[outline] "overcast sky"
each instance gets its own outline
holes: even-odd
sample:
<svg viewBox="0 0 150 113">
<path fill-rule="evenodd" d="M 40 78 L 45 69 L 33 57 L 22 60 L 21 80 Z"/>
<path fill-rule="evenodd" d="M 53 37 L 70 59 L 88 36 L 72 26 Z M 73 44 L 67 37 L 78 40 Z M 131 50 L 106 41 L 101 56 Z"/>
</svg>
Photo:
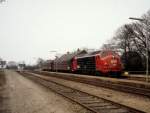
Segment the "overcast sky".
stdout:
<svg viewBox="0 0 150 113">
<path fill-rule="evenodd" d="M 139 17 L 150 9 L 150 0 L 5 0 L 7 1 L 0 4 L 0 57 L 6 60 L 25 61 L 28 63 L 33 63 L 39 57 L 48 59 L 54 57 L 55 53 L 51 53 L 50 51 L 55 50 L 59 53 L 63 53 L 84 47 L 97 49 L 101 47 L 102 44 L 107 42 L 113 35 L 119 26 L 132 21 L 127 18 L 130 17 Z"/>
</svg>

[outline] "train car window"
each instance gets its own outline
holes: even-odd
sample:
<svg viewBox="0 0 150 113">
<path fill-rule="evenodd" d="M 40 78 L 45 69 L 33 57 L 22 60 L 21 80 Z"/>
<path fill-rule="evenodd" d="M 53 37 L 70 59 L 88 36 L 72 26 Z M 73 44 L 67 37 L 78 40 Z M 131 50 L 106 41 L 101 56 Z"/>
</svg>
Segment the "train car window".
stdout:
<svg viewBox="0 0 150 113">
<path fill-rule="evenodd" d="M 115 57 L 116 53 L 115 51 L 105 51 L 101 53 L 101 57 L 105 57 L 109 55 L 114 55 Z"/>
</svg>

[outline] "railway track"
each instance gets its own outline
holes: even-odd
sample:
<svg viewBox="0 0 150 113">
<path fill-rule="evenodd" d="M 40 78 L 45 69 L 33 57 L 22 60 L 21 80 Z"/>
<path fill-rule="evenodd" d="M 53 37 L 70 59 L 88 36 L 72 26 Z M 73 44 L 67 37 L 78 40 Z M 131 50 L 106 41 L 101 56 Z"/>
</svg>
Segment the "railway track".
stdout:
<svg viewBox="0 0 150 113">
<path fill-rule="evenodd" d="M 146 82 L 146 75 L 145 77 L 143 76 L 144 77 L 132 76 L 128 76 L 130 77 L 125 78 L 129 80 L 134 80 L 139 81 Z M 150 77 L 149 78 L 150 80 Z"/>
<path fill-rule="evenodd" d="M 120 82 L 104 81 L 99 79 L 93 78 L 87 78 L 80 76 L 81 77 L 77 76 L 66 76 L 62 74 L 61 75 L 57 74 L 52 74 L 45 72 L 39 72 L 35 71 L 33 72 L 32 70 L 33 73 L 40 74 L 53 77 L 59 78 L 67 80 L 69 80 L 82 83 L 93 85 L 95 86 L 107 88 L 119 91 L 127 92 L 128 93 L 135 94 L 143 96 L 150 97 L 150 85 L 149 87 L 147 86 L 136 84 L 136 85 L 131 83 L 130 81 L 130 83 L 126 82 Z"/>
<path fill-rule="evenodd" d="M 71 88 L 55 82 L 48 79 L 42 78 L 42 74 L 41 76 L 36 76 L 30 73 L 20 73 L 23 75 L 37 82 L 53 91 L 63 96 L 80 105 L 87 109 L 93 113 L 145 113 L 142 111 L 140 111 L 133 108 L 131 108 L 127 106 L 122 105 L 118 103 L 112 102 L 112 101 L 89 94 L 76 89 Z"/>
</svg>

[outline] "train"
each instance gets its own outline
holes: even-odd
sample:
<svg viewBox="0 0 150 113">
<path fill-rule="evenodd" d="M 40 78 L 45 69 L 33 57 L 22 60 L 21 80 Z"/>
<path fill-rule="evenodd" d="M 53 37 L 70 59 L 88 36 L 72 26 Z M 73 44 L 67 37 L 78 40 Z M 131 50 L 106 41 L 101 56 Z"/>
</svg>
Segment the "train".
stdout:
<svg viewBox="0 0 150 113">
<path fill-rule="evenodd" d="M 101 75 L 110 76 L 120 76 L 122 72 L 122 64 L 121 59 L 119 55 L 119 54 L 114 51 L 108 50 L 103 50 L 88 52 L 84 50 L 80 51 L 78 51 L 71 53 L 67 52 L 69 53 L 64 54 L 60 57 L 55 59 L 50 62 L 49 62 L 47 66 L 44 66 L 43 70 L 55 71 L 66 72 L 76 73 L 83 74 Z"/>
</svg>

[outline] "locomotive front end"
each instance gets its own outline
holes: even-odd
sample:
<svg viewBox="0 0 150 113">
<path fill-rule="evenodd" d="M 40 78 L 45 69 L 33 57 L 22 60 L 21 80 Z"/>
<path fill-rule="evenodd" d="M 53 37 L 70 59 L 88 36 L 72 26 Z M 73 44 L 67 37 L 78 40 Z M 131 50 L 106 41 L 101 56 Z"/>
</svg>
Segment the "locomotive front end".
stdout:
<svg viewBox="0 0 150 113">
<path fill-rule="evenodd" d="M 109 66 L 109 74 L 112 75 L 118 75 L 116 76 L 121 75 L 122 70 L 122 66 L 120 58 L 118 55 L 110 55 Z"/>
<path fill-rule="evenodd" d="M 100 56 L 101 58 L 101 60 L 99 70 L 103 73 L 108 75 L 115 76 L 121 75 L 122 69 L 122 64 L 120 58 L 120 57 L 116 52 L 112 51 L 103 51 Z"/>
</svg>

